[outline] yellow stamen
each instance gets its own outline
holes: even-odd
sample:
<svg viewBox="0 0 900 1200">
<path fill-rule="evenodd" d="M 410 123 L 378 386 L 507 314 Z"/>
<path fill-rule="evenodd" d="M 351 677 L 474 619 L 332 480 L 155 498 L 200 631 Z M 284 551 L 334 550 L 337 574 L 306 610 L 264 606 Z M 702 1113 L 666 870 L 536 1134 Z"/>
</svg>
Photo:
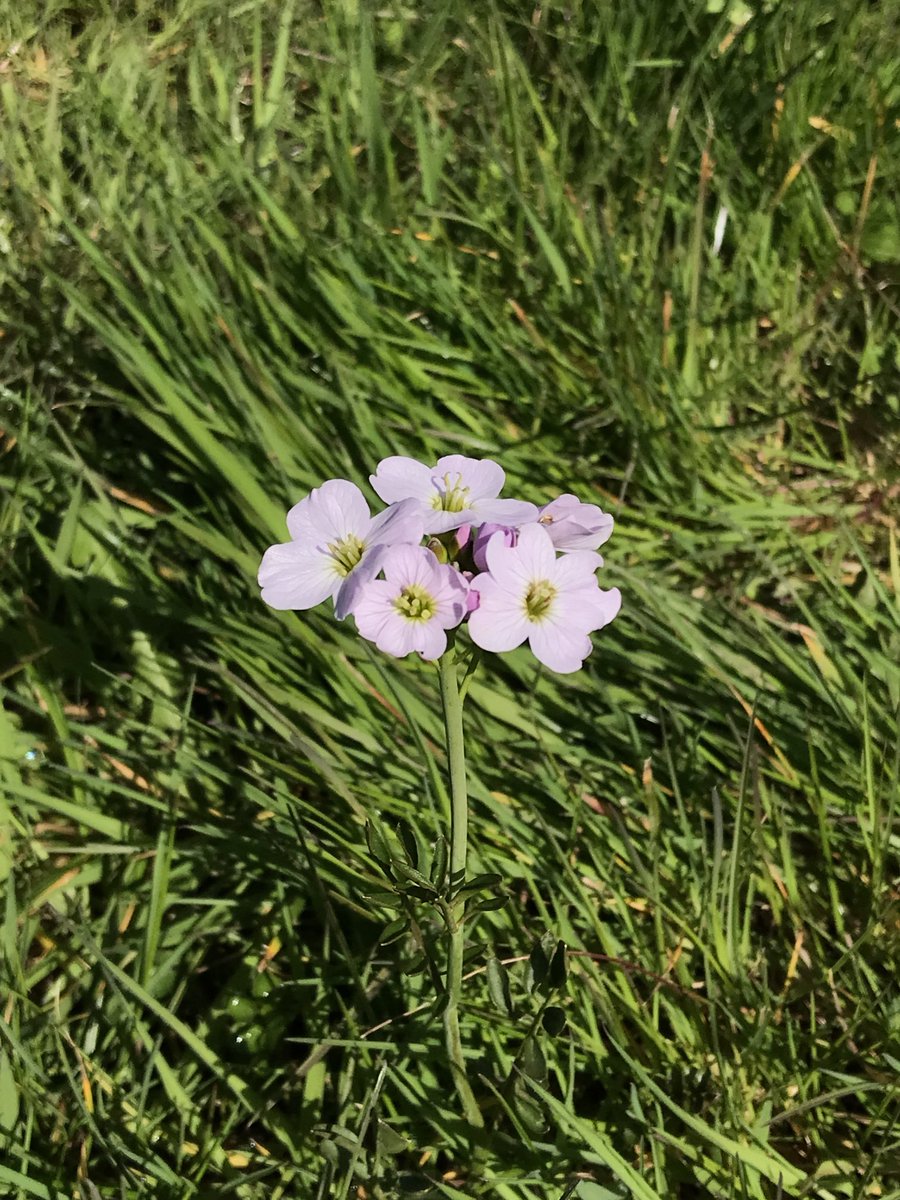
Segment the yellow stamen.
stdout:
<svg viewBox="0 0 900 1200">
<path fill-rule="evenodd" d="M 365 543 L 355 535 L 349 534 L 341 540 L 328 546 L 328 550 L 335 562 L 339 575 L 344 578 L 358 565 L 365 549 Z"/>
<path fill-rule="evenodd" d="M 434 599 L 421 585 L 413 584 L 401 590 L 400 595 L 394 600 L 394 607 L 402 616 L 411 621 L 422 622 L 430 620 L 435 614 L 437 605 Z"/>
<path fill-rule="evenodd" d="M 557 594 L 557 588 L 547 580 L 542 580 L 531 583 L 525 597 L 524 604 L 526 618 L 532 622 L 541 621 L 546 617 Z"/>
</svg>

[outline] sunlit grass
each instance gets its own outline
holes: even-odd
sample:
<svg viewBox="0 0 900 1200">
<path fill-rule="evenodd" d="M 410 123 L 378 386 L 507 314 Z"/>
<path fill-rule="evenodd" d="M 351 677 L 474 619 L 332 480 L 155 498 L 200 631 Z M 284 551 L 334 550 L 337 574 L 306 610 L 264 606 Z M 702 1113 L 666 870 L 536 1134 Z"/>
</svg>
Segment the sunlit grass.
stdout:
<svg viewBox="0 0 900 1200">
<path fill-rule="evenodd" d="M 3 534 L 0 870 L 5 887 L 0 1025 L 0 1181 L 11 1196 L 467 1197 L 886 1197 L 896 1185 L 899 1045 L 896 817 L 900 638 L 897 512 L 896 107 L 890 4 L 726 6 L 447 5 L 438 13 L 347 4 L 189 4 L 35 8 L 1 20 Z M 507 903 L 472 922 L 463 1036 L 488 1129 L 474 1141 L 456 1109 L 434 1005 L 441 925 L 423 902 L 408 933 L 381 944 L 396 915 L 365 836 L 366 819 L 408 826 L 426 868 L 443 820 L 441 790 L 424 753 L 442 754 L 435 671 L 381 658 L 327 612 L 276 615 L 259 603 L 254 572 L 291 502 L 328 476 L 364 480 L 382 455 L 461 452 L 500 458 L 515 492 L 538 502 L 570 490 L 615 512 L 604 583 L 621 587 L 625 606 L 578 677 L 538 676 L 526 652 L 494 659 L 471 687 L 468 710 L 475 872 L 499 874 Z M 542 976 L 541 943 L 566 946 L 567 978 Z"/>
</svg>

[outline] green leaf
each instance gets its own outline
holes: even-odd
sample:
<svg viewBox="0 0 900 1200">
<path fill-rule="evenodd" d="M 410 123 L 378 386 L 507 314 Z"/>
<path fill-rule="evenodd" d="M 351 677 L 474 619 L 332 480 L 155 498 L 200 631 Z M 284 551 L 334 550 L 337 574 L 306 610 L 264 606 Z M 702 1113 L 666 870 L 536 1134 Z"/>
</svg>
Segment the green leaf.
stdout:
<svg viewBox="0 0 900 1200">
<path fill-rule="evenodd" d="M 389 923 L 385 928 L 380 939 L 380 944 L 385 947 L 400 939 L 407 931 L 409 926 L 408 920 L 404 918 L 399 918 Z"/>
<path fill-rule="evenodd" d="M 526 973 L 525 983 L 526 989 L 530 992 L 540 989 L 546 980 L 549 969 L 549 961 L 540 940 L 534 943 L 530 953 Z"/>
<path fill-rule="evenodd" d="M 19 1096 L 11 1061 L 5 1049 L 0 1046 L 0 1128 L 12 1130 L 16 1123 L 19 1112 Z"/>
<path fill-rule="evenodd" d="M 549 1006 L 544 1012 L 542 1019 L 542 1025 L 546 1032 L 552 1037 L 557 1037 L 561 1035 L 566 1027 L 566 1016 L 564 1010 L 557 1006 Z"/>
<path fill-rule="evenodd" d="M 393 854 L 380 821 L 371 817 L 366 823 L 365 828 L 366 843 L 373 858 L 383 866 L 389 865 L 393 859 Z"/>
<path fill-rule="evenodd" d="M 531 1079 L 541 1083 L 547 1083 L 547 1065 L 544 1053 L 536 1037 L 529 1034 L 525 1039 L 519 1052 L 518 1061 L 522 1071 Z"/>
<path fill-rule="evenodd" d="M 513 1011 L 508 975 L 506 969 L 494 954 L 490 954 L 486 961 L 486 973 L 489 993 L 492 1001 L 499 1010 L 507 1015 L 512 1015 Z"/>
<path fill-rule="evenodd" d="M 502 883 L 502 876 L 498 873 L 482 873 L 467 880 L 463 887 L 459 890 L 459 894 L 471 894 L 483 890 L 490 890 Z"/>
<path fill-rule="evenodd" d="M 558 940 L 549 963 L 547 978 L 548 985 L 552 989 L 559 989 L 565 986 L 567 978 L 567 949 L 564 941 Z"/>
<path fill-rule="evenodd" d="M 392 1156 L 407 1152 L 411 1147 L 409 1141 L 397 1132 L 383 1120 L 378 1120 L 377 1125 L 377 1151 L 379 1156 L 384 1154 Z"/>
</svg>

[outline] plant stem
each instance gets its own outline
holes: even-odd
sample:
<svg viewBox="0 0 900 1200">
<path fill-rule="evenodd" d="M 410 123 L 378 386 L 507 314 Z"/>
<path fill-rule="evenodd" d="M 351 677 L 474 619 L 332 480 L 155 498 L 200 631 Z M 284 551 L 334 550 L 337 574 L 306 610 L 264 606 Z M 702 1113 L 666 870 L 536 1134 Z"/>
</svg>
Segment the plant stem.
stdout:
<svg viewBox="0 0 900 1200">
<path fill-rule="evenodd" d="M 449 876 L 450 899 L 446 911 L 449 940 L 446 981 L 447 1003 L 444 1015 L 446 1045 L 454 1080 L 466 1119 L 474 1126 L 483 1126 L 483 1120 L 467 1077 L 459 1025 L 459 1007 L 462 985 L 465 900 L 462 895 L 454 899 L 466 877 L 467 853 L 468 802 L 462 714 L 463 706 L 459 688 L 455 657 L 449 649 L 439 660 L 440 679 L 450 779 L 451 813 Z"/>
</svg>

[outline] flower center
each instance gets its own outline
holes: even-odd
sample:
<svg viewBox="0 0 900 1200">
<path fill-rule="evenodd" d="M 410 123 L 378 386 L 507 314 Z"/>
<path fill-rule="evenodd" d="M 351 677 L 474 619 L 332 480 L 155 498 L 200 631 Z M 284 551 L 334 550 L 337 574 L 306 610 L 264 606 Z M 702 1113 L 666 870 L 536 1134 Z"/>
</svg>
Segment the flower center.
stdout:
<svg viewBox="0 0 900 1200">
<path fill-rule="evenodd" d="M 365 549 L 365 543 L 355 535 L 349 534 L 338 542 L 328 545 L 328 550 L 334 561 L 338 572 L 341 577 L 345 577 L 358 565 Z"/>
<path fill-rule="evenodd" d="M 539 621 L 546 617 L 557 594 L 557 588 L 547 580 L 533 582 L 526 593 L 524 602 L 525 614 L 530 621 Z"/>
<path fill-rule="evenodd" d="M 394 601 L 394 607 L 400 615 L 411 621 L 424 622 L 429 620 L 435 615 L 436 603 L 433 597 L 419 584 L 412 584 L 402 589 L 399 595 Z"/>
<path fill-rule="evenodd" d="M 432 504 L 435 509 L 454 513 L 463 511 L 467 508 L 469 503 L 470 489 L 462 484 L 462 476 L 458 473 L 454 475 L 448 473 L 443 476 L 443 490 L 439 485 L 432 499 Z"/>
</svg>

